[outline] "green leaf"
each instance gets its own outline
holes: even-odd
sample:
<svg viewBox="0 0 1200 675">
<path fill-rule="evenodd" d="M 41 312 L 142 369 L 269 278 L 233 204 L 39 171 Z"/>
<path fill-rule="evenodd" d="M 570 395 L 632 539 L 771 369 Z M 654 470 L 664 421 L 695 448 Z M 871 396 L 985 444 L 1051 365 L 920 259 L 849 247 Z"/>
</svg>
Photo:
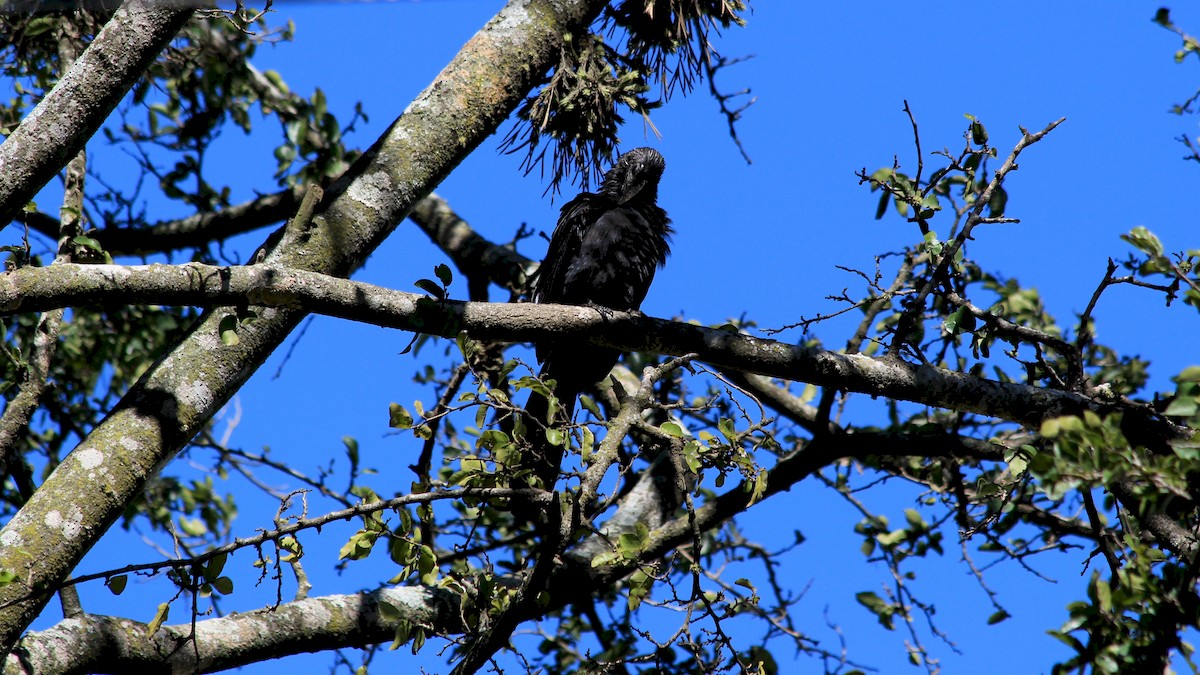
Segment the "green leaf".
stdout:
<svg viewBox="0 0 1200 675">
<path fill-rule="evenodd" d="M 1047 438 L 1053 438 L 1058 436 L 1061 430 L 1060 418 L 1051 418 L 1043 421 L 1040 427 L 1040 434 Z"/>
<path fill-rule="evenodd" d="M 413 283 L 414 285 L 427 293 L 431 296 L 437 299 L 444 299 L 445 295 L 445 292 L 443 288 L 435 282 L 429 279 L 422 278 Z"/>
<path fill-rule="evenodd" d="M 158 605 L 156 615 L 146 627 L 146 636 L 153 636 L 158 630 L 169 616 L 170 607 L 169 603 L 165 602 Z"/>
<path fill-rule="evenodd" d="M 660 430 L 670 436 L 677 438 L 683 437 L 683 431 L 677 423 L 671 422 L 667 422 L 660 425 Z"/>
<path fill-rule="evenodd" d="M 875 214 L 875 219 L 880 220 L 886 212 L 888 204 L 891 198 L 891 194 L 885 191 L 883 191 L 880 197 Z"/>
<path fill-rule="evenodd" d="M 199 537 L 208 533 L 208 529 L 202 520 L 191 518 L 184 518 L 180 517 L 179 522 L 180 528 L 184 534 L 195 537 Z"/>
<path fill-rule="evenodd" d="M 417 567 L 422 583 L 428 585 L 432 585 L 436 583 L 439 571 L 436 564 L 436 557 L 433 551 L 429 546 L 422 544 L 419 548 L 419 555 Z"/>
<path fill-rule="evenodd" d="M 1189 366 L 1173 379 L 1177 382 L 1200 382 L 1200 366 Z"/>
<path fill-rule="evenodd" d="M 485 473 L 487 470 L 487 463 L 482 459 L 473 455 L 468 455 L 460 459 L 461 469 L 466 472 L 475 473 Z"/>
<path fill-rule="evenodd" d="M 881 598 L 875 592 L 861 592 L 856 594 L 856 600 L 870 611 L 877 616 L 880 623 L 887 629 L 892 630 L 893 626 L 892 616 L 895 610 L 892 606 Z"/>
<path fill-rule="evenodd" d="M 402 405 L 393 402 L 389 404 L 389 425 L 391 428 L 404 429 L 408 429 L 412 427 L 413 423 L 413 418 L 409 413 Z"/>
<path fill-rule="evenodd" d="M 210 559 L 205 566 L 204 571 L 205 580 L 210 582 L 219 577 L 227 561 L 228 554 L 223 552 Z"/>
<path fill-rule="evenodd" d="M 934 257 L 939 256 L 944 248 L 944 244 L 938 240 L 936 232 L 930 231 L 923 236 L 924 246 L 925 251 Z"/>
<path fill-rule="evenodd" d="M 453 275 L 450 267 L 443 263 L 436 266 L 435 269 L 435 274 L 444 286 L 448 286 L 452 283 Z"/>
<path fill-rule="evenodd" d="M 95 240 L 90 237 L 85 237 L 82 233 L 79 236 L 71 240 L 75 244 L 85 247 L 85 249 L 90 249 L 99 253 L 103 251 L 103 246 L 100 245 L 100 241 Z"/>
<path fill-rule="evenodd" d="M 988 138 L 988 134 L 983 124 L 977 120 L 973 120 L 970 126 L 970 130 L 973 143 L 980 146 L 986 145 Z"/>
<path fill-rule="evenodd" d="M 240 342 L 236 332 L 238 322 L 236 316 L 232 314 L 227 314 L 221 318 L 218 328 L 222 343 L 228 346 L 235 346 Z"/>
<path fill-rule="evenodd" d="M 898 529 L 889 532 L 876 535 L 876 538 L 883 547 L 892 547 L 904 540 L 908 535 L 908 530 L 904 529 Z"/>
<path fill-rule="evenodd" d="M 350 436 L 343 436 L 342 441 L 346 448 L 348 457 L 352 464 L 357 465 L 359 456 L 359 445 L 356 439 Z"/>
<path fill-rule="evenodd" d="M 964 316 L 971 316 L 965 307 L 960 307 L 948 316 L 943 322 L 943 329 L 947 334 L 954 335 L 959 333 L 959 328 Z"/>
<path fill-rule="evenodd" d="M 1104 581 L 1095 575 L 1092 580 L 1099 609 L 1103 612 L 1110 613 L 1113 611 L 1112 597 L 1112 590 L 1108 583 Z"/>
<path fill-rule="evenodd" d="M 1134 227 L 1128 234 L 1121 235 L 1121 239 L 1125 240 L 1143 252 L 1155 257 L 1160 257 L 1164 255 L 1164 249 L 1160 240 L 1146 228 L 1142 226 Z"/>
<path fill-rule="evenodd" d="M 233 591 L 233 582 L 228 576 L 222 576 L 212 581 L 212 586 L 222 595 L 230 595 Z"/>
<path fill-rule="evenodd" d="M 426 642 L 426 635 L 424 630 L 418 627 L 413 630 L 413 637 L 411 649 L 412 654 L 416 655 Z"/>
<path fill-rule="evenodd" d="M 1193 398 L 1176 398 L 1171 402 L 1163 413 L 1163 415 L 1185 417 L 1190 417 L 1196 413 L 1198 409 L 1197 401 Z"/>
<path fill-rule="evenodd" d="M 995 612 L 988 617 L 987 622 L 988 625 L 994 625 L 1004 621 L 1012 616 L 1005 610 L 1002 609 L 996 612 Z"/>
<path fill-rule="evenodd" d="M 1014 477 L 1018 477 L 1024 474 L 1028 466 L 1028 461 L 1023 454 L 1017 453 L 1008 461 L 1009 471 Z"/>
<path fill-rule="evenodd" d="M 128 579 L 126 575 L 116 575 L 105 580 L 105 584 L 114 595 L 121 595 L 127 584 Z"/>
<path fill-rule="evenodd" d="M 609 565 L 621 559 L 622 557 L 617 551 L 606 551 L 596 555 L 591 561 L 591 567 L 595 568 Z"/>
<path fill-rule="evenodd" d="M 587 395 L 581 395 L 578 400 L 584 409 L 585 409 L 597 418 L 604 419 L 599 408 L 594 399 Z"/>
<path fill-rule="evenodd" d="M 914 528 L 923 527 L 926 525 L 925 521 L 917 510 L 910 508 L 905 508 L 904 513 L 907 522 Z"/>
<path fill-rule="evenodd" d="M 642 550 L 642 543 L 636 534 L 630 533 L 625 533 L 620 535 L 618 542 L 618 550 L 623 558 L 627 560 L 635 559 Z"/>
<path fill-rule="evenodd" d="M 1003 217 L 1007 202 L 1007 192 L 1001 187 L 997 185 L 991 196 L 988 203 L 989 215 L 992 217 Z"/>
<path fill-rule="evenodd" d="M 388 649 L 393 650 L 408 642 L 411 637 L 411 633 L 413 625 L 407 621 L 399 621 L 396 626 L 393 643 Z"/>
<path fill-rule="evenodd" d="M 718 423 L 718 428 L 722 435 L 730 442 L 736 442 L 737 438 L 737 433 L 733 421 L 728 418 L 721 418 Z"/>
<path fill-rule="evenodd" d="M 21 33 L 23 38 L 30 38 L 44 33 L 55 27 L 57 23 L 57 17 L 51 17 L 47 16 L 34 19 L 25 24 L 24 29 Z"/>
<path fill-rule="evenodd" d="M 584 462 L 589 462 L 594 448 L 595 440 L 594 434 L 589 428 L 585 427 L 582 430 L 582 436 L 580 448 L 581 457 Z"/>
<path fill-rule="evenodd" d="M 377 602 L 377 610 L 381 618 L 389 622 L 400 620 L 403 616 L 399 609 L 387 602 L 382 600 Z"/>
</svg>

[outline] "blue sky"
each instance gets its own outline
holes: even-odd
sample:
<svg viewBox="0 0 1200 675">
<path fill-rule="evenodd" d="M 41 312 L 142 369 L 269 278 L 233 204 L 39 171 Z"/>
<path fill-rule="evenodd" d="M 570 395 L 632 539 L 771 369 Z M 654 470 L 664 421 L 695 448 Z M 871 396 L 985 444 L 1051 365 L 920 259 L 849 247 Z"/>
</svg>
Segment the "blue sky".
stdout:
<svg viewBox="0 0 1200 675">
<path fill-rule="evenodd" d="M 753 164 L 743 162 L 713 101 L 701 91 L 653 113 L 660 141 L 633 118 L 622 135 L 623 148 L 653 144 L 668 159 L 660 199 L 677 227 L 671 260 L 658 277 L 643 308 L 650 315 L 716 322 L 744 315 L 772 328 L 839 308 L 825 296 L 862 293 L 861 283 L 835 265 L 871 270 L 875 255 L 918 242 L 920 232 L 893 214 L 874 221 L 875 198 L 853 175 L 899 162 L 915 169 L 910 122 L 901 109 L 907 99 L 920 126 L 924 150 L 959 147 L 968 112 L 983 120 L 1003 156 L 1019 138 L 1018 124 L 1035 130 L 1062 116 L 1068 121 L 1025 154 L 1008 183 L 1008 213 L 1022 222 L 984 228 L 967 253 L 985 267 L 1037 288 L 1064 326 L 1085 306 L 1110 257 L 1123 258 L 1130 250 L 1117 236 L 1140 224 L 1161 236 L 1169 251 L 1196 247 L 1194 189 L 1200 165 L 1184 162 L 1176 135 L 1198 135 L 1195 118 L 1171 116 L 1169 107 L 1195 93 L 1200 77 L 1194 62 L 1173 63 L 1179 39 L 1150 21 L 1158 3 L 811 3 L 759 1 L 744 29 L 731 30 L 717 43 L 724 55 L 755 57 L 721 74 L 721 88 L 750 88 L 757 99 L 737 128 Z M 341 437 L 356 436 L 381 494 L 405 490 L 418 447 L 410 437 L 387 435 L 386 404 L 430 397 L 412 385 L 413 356 L 400 354 L 408 335 L 317 317 L 277 380 L 281 349 L 238 395 L 243 417 L 231 440 L 251 451 L 266 445 L 296 468 L 310 471 L 341 455 Z M 423 2 L 276 5 L 277 16 L 296 22 L 296 42 L 260 50 L 255 66 L 279 71 L 295 92 L 323 88 L 333 110 L 346 115 L 359 100 L 371 117 L 350 140 L 365 148 L 503 3 L 492 0 L 431 0 Z M 864 564 L 851 528 L 859 516 L 815 485 L 802 484 L 753 511 L 740 524 L 749 537 L 777 547 L 799 528 L 808 541 L 782 559 L 793 589 L 809 589 L 794 619 L 831 650 L 839 646 L 826 621 L 840 625 L 853 659 L 885 673 L 907 670 L 903 632 L 884 632 L 853 596 L 888 583 L 886 568 Z M 1043 632 L 1064 622 L 1066 603 L 1084 594 L 1086 552 L 1033 563 L 1056 583 L 1044 582 L 1008 564 L 992 569 L 987 579 L 1014 618 L 995 627 L 984 625 L 993 608 L 962 565 L 950 531 L 945 558 L 918 563 L 916 587 L 938 608 L 938 623 L 962 653 L 928 639 L 948 672 L 997 672 L 997 654 L 1003 653 L 1003 672 L 1042 672 L 1065 651 Z M 550 232 L 559 206 L 543 196 L 545 181 L 520 174 L 518 157 L 502 155 L 493 136 L 437 189 L 482 235 L 507 241 L 521 223 Z M 1099 340 L 1151 360 L 1155 389 L 1170 389 L 1169 376 L 1197 360 L 1183 345 L 1199 325 L 1195 312 L 1140 291 L 1118 288 L 1106 295 L 1097 312 Z M 208 162 L 228 165 L 236 201 L 273 190 L 275 130 L 265 124 L 255 137 L 229 131 Z M 414 226 L 404 224 L 356 278 L 407 290 L 444 258 Z M 322 574 L 352 528 L 329 528 L 308 546 L 316 594 L 351 592 L 391 575 L 381 555 L 340 578 Z M 131 582 L 125 596 L 114 601 L 99 585 L 84 590 L 85 608 L 148 620 L 166 590 L 161 584 Z M 157 556 L 153 551 L 114 531 L 79 568 L 87 573 Z M 272 501 L 241 493 L 240 535 L 268 526 L 277 506 Z M 899 520 L 916 493 L 890 487 L 864 499 Z M 330 657 L 318 655 L 253 666 L 244 672 L 274 673 L 301 668 L 324 670 Z M 225 608 L 244 610 L 272 601 L 273 592 L 253 591 L 249 575 Z M 830 348 L 845 343 L 854 318 L 822 324 L 813 330 Z M 99 141 L 89 148 L 96 166 L 121 167 L 120 155 Z M 378 658 L 372 670 L 383 672 L 412 663 L 405 650 Z M 1172 8 L 1180 24 L 1200 33 L 1200 9 Z M 244 258 L 265 236 L 253 233 L 233 243 Z M 528 239 L 521 252 L 538 259 L 545 245 Z M 150 202 L 155 218 L 177 215 L 169 205 Z M 57 620 L 49 610 L 38 627 Z"/>
</svg>

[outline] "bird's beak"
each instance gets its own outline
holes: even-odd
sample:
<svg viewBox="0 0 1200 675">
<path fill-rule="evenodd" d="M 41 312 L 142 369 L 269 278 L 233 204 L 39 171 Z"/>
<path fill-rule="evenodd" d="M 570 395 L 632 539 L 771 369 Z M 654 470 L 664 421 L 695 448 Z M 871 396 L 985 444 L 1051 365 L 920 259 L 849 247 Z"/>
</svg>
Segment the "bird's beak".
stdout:
<svg viewBox="0 0 1200 675">
<path fill-rule="evenodd" d="M 647 181 L 646 177 L 631 176 L 622 187 L 621 193 L 621 198 L 618 203 L 623 204 L 635 197 L 646 187 Z"/>
</svg>

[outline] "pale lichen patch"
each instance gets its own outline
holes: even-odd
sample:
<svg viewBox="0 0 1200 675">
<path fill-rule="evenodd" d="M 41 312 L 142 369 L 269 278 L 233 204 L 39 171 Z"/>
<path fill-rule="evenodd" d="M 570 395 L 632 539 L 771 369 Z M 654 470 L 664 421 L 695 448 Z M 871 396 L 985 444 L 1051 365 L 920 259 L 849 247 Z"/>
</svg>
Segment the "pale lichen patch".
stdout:
<svg viewBox="0 0 1200 675">
<path fill-rule="evenodd" d="M 6 531 L 0 534 L 0 546 L 11 547 L 19 546 L 24 542 L 19 532 L 13 531 Z"/>
<path fill-rule="evenodd" d="M 216 332 L 198 332 L 193 335 L 193 339 L 197 342 L 198 346 L 203 350 L 219 349 L 224 346 Z"/>
<path fill-rule="evenodd" d="M 100 451 L 91 447 L 86 447 L 75 451 L 73 454 L 84 468 L 90 471 L 95 469 L 103 463 L 104 459 L 104 454 Z"/>
<path fill-rule="evenodd" d="M 347 197 L 369 208 L 379 209 L 387 200 L 391 183 L 390 177 L 384 171 L 379 171 L 372 174 L 362 176 L 351 184 L 346 193 Z"/>
<path fill-rule="evenodd" d="M 75 507 L 69 515 L 64 516 L 62 512 L 58 510 L 52 510 L 47 513 L 44 519 L 44 524 L 48 527 L 54 530 L 58 530 L 65 538 L 72 539 L 77 537 L 80 533 L 82 529 L 83 514 L 81 509 Z"/>
<path fill-rule="evenodd" d="M 195 411 L 207 410 L 213 405 L 213 392 L 206 382 L 197 379 L 187 383 L 180 387 L 179 392 L 179 398 L 182 403 Z"/>
</svg>

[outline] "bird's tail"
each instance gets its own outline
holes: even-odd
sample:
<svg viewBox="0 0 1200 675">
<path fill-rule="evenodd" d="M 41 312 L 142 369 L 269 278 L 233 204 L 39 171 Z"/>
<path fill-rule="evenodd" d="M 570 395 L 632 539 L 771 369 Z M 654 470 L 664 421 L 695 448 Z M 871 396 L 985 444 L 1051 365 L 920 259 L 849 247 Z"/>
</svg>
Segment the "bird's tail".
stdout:
<svg viewBox="0 0 1200 675">
<path fill-rule="evenodd" d="M 559 434 L 562 443 L 554 444 L 548 436 L 554 435 L 551 430 L 572 419 L 577 395 L 576 388 L 560 383 L 555 390 L 555 398 L 558 403 L 557 409 L 551 418 L 550 399 L 539 391 L 531 391 L 525 406 L 525 424 L 529 450 L 522 466 L 532 469 L 533 473 L 540 481 L 542 489 L 552 489 L 558 477 L 568 441 L 565 435 Z"/>
</svg>

